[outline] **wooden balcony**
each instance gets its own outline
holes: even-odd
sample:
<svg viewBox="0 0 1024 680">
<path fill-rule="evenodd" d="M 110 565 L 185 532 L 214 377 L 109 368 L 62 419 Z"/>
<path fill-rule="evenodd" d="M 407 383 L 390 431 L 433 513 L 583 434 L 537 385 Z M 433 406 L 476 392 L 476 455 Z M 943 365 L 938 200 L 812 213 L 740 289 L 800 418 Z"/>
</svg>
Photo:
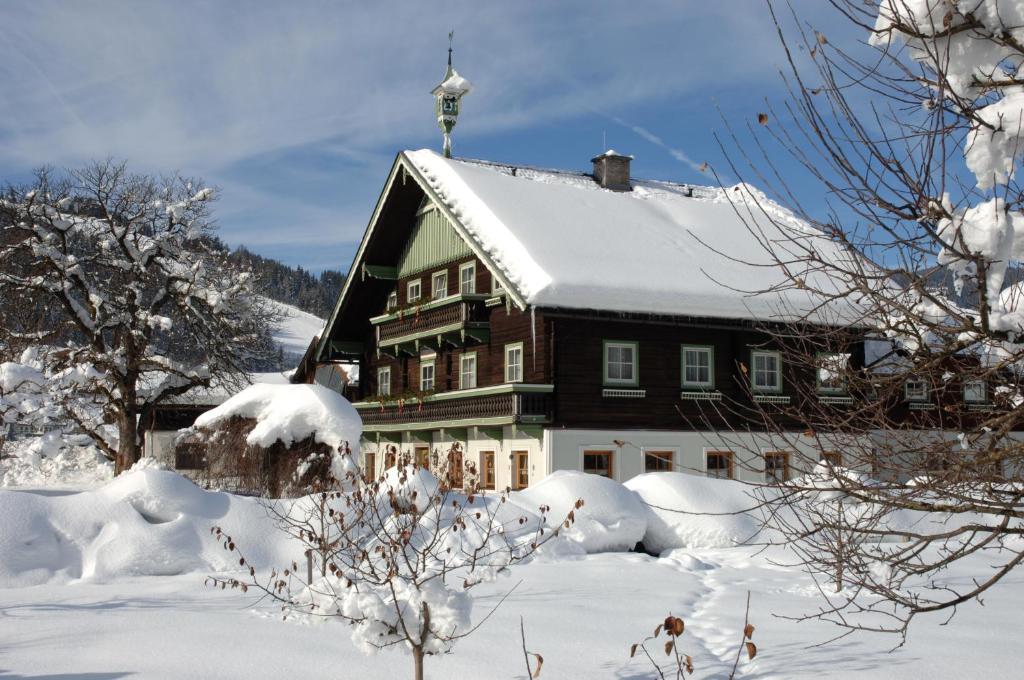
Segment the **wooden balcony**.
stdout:
<svg viewBox="0 0 1024 680">
<path fill-rule="evenodd" d="M 386 431 L 431 429 L 445 427 L 490 426 L 512 424 L 545 424 L 552 420 L 553 385 L 512 383 L 498 386 L 438 393 L 421 398 L 411 398 L 401 401 L 365 401 L 354 404 L 362 418 L 365 431 Z"/>
<path fill-rule="evenodd" d="M 474 342 L 487 342 L 489 338 L 488 312 L 484 295 L 457 295 L 429 302 L 422 305 L 370 319 L 375 328 L 376 344 L 379 352 L 395 356 L 404 353 L 411 355 L 417 354 L 421 346 L 438 349 L 445 343 L 455 346 L 462 346 Z"/>
</svg>

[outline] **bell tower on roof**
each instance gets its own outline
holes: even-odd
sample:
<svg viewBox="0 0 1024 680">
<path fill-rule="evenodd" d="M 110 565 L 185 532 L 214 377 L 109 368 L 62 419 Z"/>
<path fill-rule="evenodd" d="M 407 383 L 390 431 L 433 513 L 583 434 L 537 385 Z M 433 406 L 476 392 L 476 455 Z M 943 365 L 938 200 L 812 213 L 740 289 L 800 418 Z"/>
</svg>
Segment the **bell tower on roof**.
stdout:
<svg viewBox="0 0 1024 680">
<path fill-rule="evenodd" d="M 461 98 L 470 92 L 472 87 L 469 81 L 459 75 L 452 65 L 452 46 L 454 30 L 449 35 L 448 63 L 446 72 L 441 83 L 434 88 L 432 92 L 436 100 L 436 112 L 438 124 L 444 135 L 443 151 L 446 158 L 451 158 L 451 133 L 456 124 L 460 106 Z"/>
</svg>

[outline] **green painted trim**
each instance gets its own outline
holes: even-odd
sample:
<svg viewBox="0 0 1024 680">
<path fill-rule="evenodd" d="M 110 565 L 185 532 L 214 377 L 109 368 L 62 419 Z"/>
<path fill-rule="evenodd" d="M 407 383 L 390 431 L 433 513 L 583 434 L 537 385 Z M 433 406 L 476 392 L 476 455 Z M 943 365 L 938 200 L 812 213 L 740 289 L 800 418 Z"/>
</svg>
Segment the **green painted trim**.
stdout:
<svg viewBox="0 0 1024 680">
<path fill-rule="evenodd" d="M 418 309 L 421 312 L 433 309 L 457 302 L 486 300 L 487 296 L 482 294 L 456 294 L 437 300 L 433 300 L 398 311 L 391 312 L 369 318 L 371 325 L 378 325 L 387 321 L 394 320 L 408 315 Z"/>
<path fill-rule="evenodd" d="M 362 269 L 364 277 L 374 278 L 384 280 L 398 280 L 397 268 L 392 266 L 362 264 Z"/>
<path fill-rule="evenodd" d="M 448 332 L 460 331 L 463 325 L 462 321 L 431 329 L 427 329 L 384 341 L 381 341 L 381 346 L 396 346 L 408 343 L 414 342 L 423 338 L 442 335 Z"/>
<path fill-rule="evenodd" d="M 410 422 L 393 424 L 377 425 L 364 425 L 364 431 L 373 432 L 419 431 L 426 430 L 443 429 L 455 427 L 462 427 L 496 425 L 510 425 L 515 423 L 515 416 L 501 416 L 489 418 L 469 418 L 452 420 L 417 423 Z"/>
<path fill-rule="evenodd" d="M 503 428 L 497 427 L 477 427 L 477 433 L 478 437 L 485 437 L 499 443 L 503 442 L 504 436 L 504 432 Z"/>
<path fill-rule="evenodd" d="M 681 385 L 684 389 L 687 388 L 694 390 L 715 390 L 715 360 L 714 345 L 683 344 L 680 350 L 681 372 Z M 710 382 L 706 384 L 687 382 L 686 377 L 686 363 L 685 356 L 687 350 L 709 350 L 709 372 Z"/>
<path fill-rule="evenodd" d="M 329 344 L 332 353 L 336 352 L 346 354 L 362 354 L 364 350 L 364 342 L 354 341 L 331 340 Z"/>
<path fill-rule="evenodd" d="M 480 387 L 474 389 L 446 391 L 432 394 L 422 398 L 423 402 L 443 401 L 453 399 L 461 399 L 507 393 L 554 393 L 554 384 L 526 383 L 505 383 L 499 385 Z M 358 401 L 352 404 L 356 409 L 379 408 L 382 402 L 375 400 Z"/>
<path fill-rule="evenodd" d="M 749 379 L 751 392 L 758 394 L 779 394 L 783 393 L 784 389 L 783 362 L 781 352 L 774 350 L 766 350 L 750 349 L 750 372 Z M 778 375 L 779 383 L 777 387 L 769 388 L 760 388 L 756 387 L 754 374 L 755 370 L 754 356 L 758 354 L 767 355 L 773 355 L 777 358 L 778 364 Z"/>
<path fill-rule="evenodd" d="M 613 340 L 602 339 L 602 374 L 603 386 L 608 387 L 621 387 L 625 386 L 637 387 L 639 384 L 639 341 Z M 634 359 L 633 366 L 633 380 L 614 380 L 609 378 L 608 373 L 608 349 L 610 345 L 629 346 L 633 348 Z"/>
</svg>

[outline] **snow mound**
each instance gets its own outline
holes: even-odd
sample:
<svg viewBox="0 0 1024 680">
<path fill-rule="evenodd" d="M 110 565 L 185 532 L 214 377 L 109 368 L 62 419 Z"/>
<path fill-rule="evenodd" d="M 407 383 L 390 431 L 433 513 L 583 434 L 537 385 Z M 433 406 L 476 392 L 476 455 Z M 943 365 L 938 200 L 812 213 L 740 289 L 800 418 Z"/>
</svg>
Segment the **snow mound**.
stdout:
<svg viewBox="0 0 1024 680">
<path fill-rule="evenodd" d="M 619 483 L 601 476 L 574 471 L 556 471 L 537 484 L 512 496 L 510 501 L 535 514 L 541 506 L 549 506 L 548 519 L 550 523 L 561 523 L 579 498 L 584 500 L 583 507 L 575 511 L 575 521 L 563 535 L 569 540 L 578 544 L 588 553 L 623 551 L 631 550 L 644 537 L 647 526 L 647 515 L 645 507 L 637 495 Z"/>
<path fill-rule="evenodd" d="M 362 433 L 362 421 L 357 412 L 348 400 L 338 393 L 320 385 L 293 385 L 253 384 L 216 408 L 201 415 L 195 422 L 196 428 L 212 428 L 221 422 L 235 416 L 254 419 L 258 422 L 247 438 L 247 445 L 268 447 L 281 440 L 287 447 L 312 435 L 316 441 L 341 450 L 346 443 L 356 446 Z"/>
<path fill-rule="evenodd" d="M 646 549 L 654 554 L 677 548 L 713 548 L 730 547 L 748 542 L 759 534 L 761 527 L 761 517 L 756 511 L 747 512 L 758 503 L 749 494 L 749 488 L 734 480 L 721 480 L 683 473 L 669 472 L 658 472 L 640 475 L 626 482 L 625 487 L 636 493 L 643 502 L 647 528 L 642 540 Z"/>
<path fill-rule="evenodd" d="M 177 473 L 152 469 L 143 469 L 122 474 L 109 484 L 94 491 L 73 492 L 0 490 L 0 583 L 0 587 L 14 587 L 75 580 L 112 581 L 123 577 L 217 571 L 237 568 L 237 562 L 209 535 L 212 525 L 222 526 L 244 550 L 248 561 L 257 566 L 285 564 L 302 556 L 298 546 L 291 545 L 283 533 L 276 530 L 264 507 L 258 500 L 203 490 Z"/>
</svg>

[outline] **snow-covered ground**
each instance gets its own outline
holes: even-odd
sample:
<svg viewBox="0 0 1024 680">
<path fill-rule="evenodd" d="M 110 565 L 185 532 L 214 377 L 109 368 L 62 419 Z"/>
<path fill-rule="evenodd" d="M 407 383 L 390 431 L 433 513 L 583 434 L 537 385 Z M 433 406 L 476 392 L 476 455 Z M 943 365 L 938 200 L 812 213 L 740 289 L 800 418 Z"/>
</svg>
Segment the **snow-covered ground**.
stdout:
<svg viewBox="0 0 1024 680">
<path fill-rule="evenodd" d="M 412 661 L 403 651 L 387 651 L 368 658 L 355 648 L 343 623 L 282 623 L 274 608 L 258 607 L 255 596 L 204 587 L 205 574 L 233 570 L 228 557 L 209 536 L 208 526 L 217 524 L 232 532 L 257 564 L 283 563 L 295 549 L 273 530 L 259 501 L 200 490 L 171 472 L 149 469 L 132 472 L 94 490 L 0 490 L 0 678 L 253 678 L 316 677 L 333 668 L 339 677 L 409 677 Z M 670 550 L 657 557 L 623 551 L 544 558 L 513 568 L 509 576 L 476 589 L 475 622 L 515 586 L 515 590 L 474 635 L 458 643 L 453 654 L 427 659 L 427 678 L 526 677 L 518 633 L 520 617 L 525 621 L 528 648 L 544 656 L 543 678 L 655 678 L 643 655 L 629 659 L 629 645 L 644 639 L 669 612 L 687 621 L 681 647 L 693 656 L 699 678 L 726 677 L 739 643 L 748 590 L 759 653 L 756 661 L 741 664 L 743 678 L 847 678 L 1016 677 L 1016 624 L 1024 599 L 1024 575 L 1009 578 L 982 605 L 968 604 L 947 627 L 940 616 L 919 620 L 906 646 L 890 654 L 895 638 L 861 635 L 822 647 L 813 647 L 842 631 L 818 622 L 797 623 L 778 617 L 810 612 L 820 603 L 810 577 L 742 547 L 694 547 Z M 593 516 L 577 524 L 580 545 L 597 550 L 594 538 L 634 535 L 645 521 L 623 516 L 621 490 L 588 486 L 592 501 L 579 513 Z M 539 495 L 545 503 L 579 489 L 565 476 L 512 498 L 527 510 Z M 984 570 L 982 564 L 957 564 L 949 578 L 963 581 Z M 723 481 L 697 480 L 705 485 L 730 493 Z M 696 532 L 676 531 L 679 536 L 710 536 L 706 527 Z"/>
</svg>

